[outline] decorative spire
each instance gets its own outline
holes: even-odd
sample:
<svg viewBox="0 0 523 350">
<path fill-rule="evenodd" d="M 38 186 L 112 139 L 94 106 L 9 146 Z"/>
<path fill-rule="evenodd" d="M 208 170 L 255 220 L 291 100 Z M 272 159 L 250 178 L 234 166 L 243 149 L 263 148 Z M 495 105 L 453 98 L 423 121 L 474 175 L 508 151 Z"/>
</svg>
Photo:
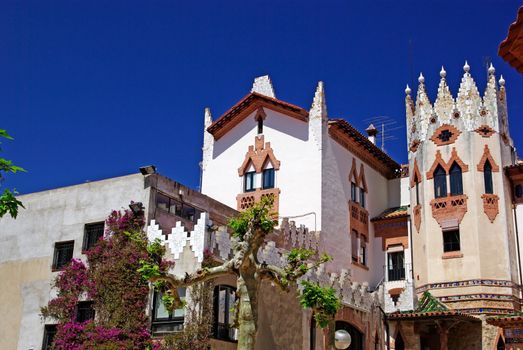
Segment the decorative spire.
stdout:
<svg viewBox="0 0 523 350">
<path fill-rule="evenodd" d="M 504 80 L 503 75 L 500 75 L 499 84 L 501 87 L 504 87 L 505 83 L 505 78 Z"/>
<path fill-rule="evenodd" d="M 411 93 L 411 89 L 407 83 L 405 90 L 405 94 L 408 95 L 412 94 Z"/>
<path fill-rule="evenodd" d="M 465 124 L 468 129 L 474 128 L 474 124 L 478 121 L 477 118 L 482 105 L 482 101 L 478 90 L 474 80 L 469 72 L 470 71 L 470 67 L 466 61 L 463 68 L 465 73 L 462 78 L 456 101 L 456 105 L 463 118 Z"/>
<path fill-rule="evenodd" d="M 495 74 L 495 69 L 491 63 L 488 69 L 488 78 L 486 87 L 485 92 L 483 98 L 483 108 L 480 112 L 480 116 L 488 118 L 488 124 L 496 130 L 497 130 L 497 86 Z"/>
<path fill-rule="evenodd" d="M 454 100 L 451 93 L 448 85 L 446 81 L 446 72 L 443 65 L 440 72 L 440 81 L 436 100 L 434 104 L 434 110 L 437 116 L 443 121 L 452 119 L 451 118 L 454 107 Z"/>
<path fill-rule="evenodd" d="M 463 65 L 463 69 L 465 73 L 469 73 L 470 69 L 470 67 L 466 59 L 464 66 Z"/>
<path fill-rule="evenodd" d="M 204 126 L 206 130 L 212 123 L 212 118 L 211 111 L 209 107 L 206 107 L 204 113 Z"/>
<path fill-rule="evenodd" d="M 326 137 L 327 129 L 327 123 L 328 119 L 324 85 L 323 81 L 319 81 L 316 89 L 314 97 L 309 114 L 309 129 L 315 140 L 319 150 L 321 150 L 323 146 L 323 141 Z"/>
<path fill-rule="evenodd" d="M 252 87 L 251 92 L 255 92 L 272 98 L 276 98 L 273 86 L 270 78 L 268 74 L 263 76 L 257 77 L 255 79 Z"/>
<path fill-rule="evenodd" d="M 421 71 L 420 74 L 418 78 L 418 82 L 421 84 L 424 84 L 425 80 L 424 76 L 423 75 Z"/>
<path fill-rule="evenodd" d="M 493 75 L 495 73 L 495 69 L 492 63 L 491 62 L 489 67 L 488 70 L 489 75 Z"/>
</svg>

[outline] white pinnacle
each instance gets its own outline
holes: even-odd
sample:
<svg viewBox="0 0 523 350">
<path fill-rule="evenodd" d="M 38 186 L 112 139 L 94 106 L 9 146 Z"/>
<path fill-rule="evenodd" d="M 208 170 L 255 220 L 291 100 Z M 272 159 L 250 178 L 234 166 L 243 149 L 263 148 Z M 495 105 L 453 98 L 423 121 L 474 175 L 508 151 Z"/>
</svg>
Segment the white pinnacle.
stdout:
<svg viewBox="0 0 523 350">
<path fill-rule="evenodd" d="M 492 64 L 491 62 L 490 65 L 488 69 L 488 73 L 490 74 L 494 74 L 495 73 L 495 69 L 493 65 Z"/>
<path fill-rule="evenodd" d="M 445 78 L 446 76 L 446 72 L 444 68 L 444 66 L 441 67 L 440 76 L 441 78 Z"/>
<path fill-rule="evenodd" d="M 465 61 L 465 63 L 463 67 L 463 68 L 466 74 L 467 73 L 468 73 L 470 69 L 470 67 L 467 61 Z"/>
<path fill-rule="evenodd" d="M 500 86 L 504 86 L 505 85 L 505 81 L 502 75 L 501 74 L 499 81 Z"/>
<path fill-rule="evenodd" d="M 418 80 L 420 84 L 423 84 L 425 80 L 425 79 L 422 73 L 420 71 L 420 74 Z"/>
<path fill-rule="evenodd" d="M 405 89 L 405 93 L 406 95 L 410 95 L 411 94 L 411 90 L 408 84 L 407 84 Z"/>
</svg>

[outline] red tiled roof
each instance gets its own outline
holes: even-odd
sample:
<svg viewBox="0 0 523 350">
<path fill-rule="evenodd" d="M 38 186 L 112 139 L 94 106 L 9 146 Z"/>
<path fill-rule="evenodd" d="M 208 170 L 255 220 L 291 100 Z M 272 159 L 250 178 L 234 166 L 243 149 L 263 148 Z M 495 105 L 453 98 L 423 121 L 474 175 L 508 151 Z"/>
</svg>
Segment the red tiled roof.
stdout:
<svg viewBox="0 0 523 350">
<path fill-rule="evenodd" d="M 217 139 L 244 119 L 258 107 L 263 106 L 275 109 L 283 112 L 291 116 L 304 121 L 308 121 L 308 112 L 304 109 L 295 105 L 273 98 L 255 92 L 251 92 L 243 98 L 210 125 L 206 130 L 210 133 Z"/>
<path fill-rule="evenodd" d="M 490 317 L 486 319 L 487 323 L 488 323 L 495 326 L 503 326 L 517 324 L 522 325 L 523 323 L 523 314 L 519 312 L 519 314 L 503 316 L 495 317 Z"/>
<path fill-rule="evenodd" d="M 523 73 L 523 6 L 519 7 L 518 15 L 516 21 L 511 24 L 509 28 L 508 34 L 506 38 L 500 45 L 498 53 L 504 60 L 521 73 Z"/>
<path fill-rule="evenodd" d="M 409 206 L 401 206 L 399 207 L 389 208 L 376 217 L 371 219 L 371 221 L 376 221 L 383 220 L 401 218 L 410 216 L 409 215 L 408 210 Z"/>
</svg>

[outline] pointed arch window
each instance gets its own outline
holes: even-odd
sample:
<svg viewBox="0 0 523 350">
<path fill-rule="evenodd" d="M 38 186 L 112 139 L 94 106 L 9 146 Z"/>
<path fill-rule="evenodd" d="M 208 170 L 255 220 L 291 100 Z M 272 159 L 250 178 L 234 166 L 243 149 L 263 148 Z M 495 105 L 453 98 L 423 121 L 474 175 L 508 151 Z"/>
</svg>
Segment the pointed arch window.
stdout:
<svg viewBox="0 0 523 350">
<path fill-rule="evenodd" d="M 275 187 L 275 171 L 270 161 L 268 161 L 262 173 L 262 188 L 265 189 L 271 189 Z"/>
<path fill-rule="evenodd" d="M 462 171 L 461 167 L 455 162 L 451 165 L 450 172 L 450 185 L 451 195 L 459 195 L 463 194 L 463 190 Z"/>
<path fill-rule="evenodd" d="M 435 198 L 447 197 L 447 192 L 446 173 L 442 166 L 438 165 L 434 172 L 434 188 Z"/>
<path fill-rule="evenodd" d="M 488 194 L 493 194 L 493 190 L 492 171 L 492 166 L 489 160 L 487 159 L 484 165 L 483 171 L 484 179 L 485 193 Z"/>
</svg>

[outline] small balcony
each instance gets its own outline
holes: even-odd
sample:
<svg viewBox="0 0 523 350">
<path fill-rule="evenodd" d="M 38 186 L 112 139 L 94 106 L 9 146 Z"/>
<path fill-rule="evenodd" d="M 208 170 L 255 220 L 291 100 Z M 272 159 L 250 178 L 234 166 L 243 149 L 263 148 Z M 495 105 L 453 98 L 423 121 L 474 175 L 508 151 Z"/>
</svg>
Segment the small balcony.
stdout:
<svg viewBox="0 0 523 350">
<path fill-rule="evenodd" d="M 430 203 L 432 208 L 432 214 L 440 226 L 443 227 L 445 222 L 456 220 L 459 225 L 464 216 L 467 211 L 467 201 L 468 197 L 463 194 L 461 195 L 454 195 L 438 198 L 433 199 Z"/>
<path fill-rule="evenodd" d="M 253 191 L 242 193 L 236 196 L 237 202 L 237 210 L 242 211 L 252 207 L 254 203 L 259 202 L 262 198 L 267 197 L 272 197 L 273 201 L 273 211 L 277 216 L 279 209 L 279 199 L 280 189 L 278 188 L 264 189 L 258 188 Z"/>
<path fill-rule="evenodd" d="M 368 228 L 369 218 L 368 211 L 364 208 L 357 202 L 349 201 L 349 207 L 350 213 L 349 222 L 351 230 L 356 230 L 358 233 L 368 235 Z"/>
</svg>

